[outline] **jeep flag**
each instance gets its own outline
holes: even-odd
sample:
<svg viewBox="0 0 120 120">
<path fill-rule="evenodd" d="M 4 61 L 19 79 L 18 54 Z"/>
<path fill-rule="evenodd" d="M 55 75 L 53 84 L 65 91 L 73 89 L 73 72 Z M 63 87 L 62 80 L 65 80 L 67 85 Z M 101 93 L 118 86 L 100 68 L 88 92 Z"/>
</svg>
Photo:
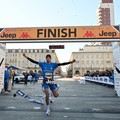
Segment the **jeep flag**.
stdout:
<svg viewBox="0 0 120 120">
<path fill-rule="evenodd" d="M 31 28 L 0 28 L 0 42 L 4 42 L 9 41 L 7 42 L 14 41 L 20 41 L 29 40 L 29 43 L 31 40 L 36 41 L 36 40 L 43 41 L 48 40 L 52 42 L 52 40 L 59 40 L 65 42 L 66 40 L 70 41 L 69 40 L 73 39 L 73 41 L 79 41 L 81 39 L 84 43 L 84 39 L 88 39 L 85 41 L 94 41 L 90 39 L 97 39 L 96 42 L 100 40 L 98 39 L 105 39 L 107 40 L 105 41 L 110 41 L 106 39 L 119 39 L 120 39 L 120 35 L 119 26 L 78 26 L 74 27 L 75 26 L 71 27 L 49 27 Z"/>
</svg>

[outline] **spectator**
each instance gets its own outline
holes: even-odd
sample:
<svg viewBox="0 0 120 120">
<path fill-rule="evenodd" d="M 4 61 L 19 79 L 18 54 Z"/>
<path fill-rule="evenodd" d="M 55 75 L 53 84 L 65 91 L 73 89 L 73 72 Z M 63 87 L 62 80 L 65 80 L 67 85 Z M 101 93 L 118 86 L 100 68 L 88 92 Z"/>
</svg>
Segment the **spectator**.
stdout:
<svg viewBox="0 0 120 120">
<path fill-rule="evenodd" d="M 11 92 L 13 80 L 13 71 L 11 67 L 9 70 L 10 76 L 8 84 L 8 90 L 6 91 Z"/>
<path fill-rule="evenodd" d="M 25 83 L 23 84 L 27 85 L 28 79 L 28 75 L 29 75 L 27 71 L 26 71 L 24 75 L 25 77 Z"/>
<path fill-rule="evenodd" d="M 31 83 L 32 81 L 34 84 L 35 78 L 35 74 L 32 70 L 29 72 L 32 77 Z"/>
<path fill-rule="evenodd" d="M 4 73 L 4 88 L 5 92 L 7 92 L 9 79 L 10 79 L 10 74 L 6 66 Z"/>
<path fill-rule="evenodd" d="M 13 75 L 12 86 L 14 86 L 14 78 L 16 73 L 14 72 L 16 71 L 13 71 Z"/>
<path fill-rule="evenodd" d="M 40 75 L 37 73 L 37 70 L 35 70 L 34 77 L 35 78 L 34 83 L 38 81 Z"/>
<path fill-rule="evenodd" d="M 32 77 L 30 73 L 28 76 L 28 82 L 29 80 L 31 84 L 32 82 Z"/>
</svg>

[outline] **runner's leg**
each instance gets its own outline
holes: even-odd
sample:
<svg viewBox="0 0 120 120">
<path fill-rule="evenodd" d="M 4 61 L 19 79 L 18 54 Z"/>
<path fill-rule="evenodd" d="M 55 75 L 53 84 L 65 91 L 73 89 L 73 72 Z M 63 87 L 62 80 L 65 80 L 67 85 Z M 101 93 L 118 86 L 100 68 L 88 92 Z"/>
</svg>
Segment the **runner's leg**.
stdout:
<svg viewBox="0 0 120 120">
<path fill-rule="evenodd" d="M 54 97 L 58 97 L 59 95 L 57 91 L 56 90 L 52 90 L 52 92 L 54 96 Z"/>
<path fill-rule="evenodd" d="M 46 99 L 45 97 L 46 103 L 46 105 L 49 105 L 49 89 L 47 87 L 45 90 Z"/>
<path fill-rule="evenodd" d="M 46 84 L 44 85 L 43 85 L 46 97 L 45 97 L 47 108 L 46 114 L 49 115 L 50 113 L 50 109 L 49 102 L 50 104 L 49 98 L 49 94 L 50 94 L 49 90 L 49 86 Z"/>
<path fill-rule="evenodd" d="M 56 89 L 56 88 L 55 84 L 51 84 L 53 85 L 50 85 L 50 89 L 52 92 L 54 97 L 58 97 L 59 95 Z"/>
</svg>

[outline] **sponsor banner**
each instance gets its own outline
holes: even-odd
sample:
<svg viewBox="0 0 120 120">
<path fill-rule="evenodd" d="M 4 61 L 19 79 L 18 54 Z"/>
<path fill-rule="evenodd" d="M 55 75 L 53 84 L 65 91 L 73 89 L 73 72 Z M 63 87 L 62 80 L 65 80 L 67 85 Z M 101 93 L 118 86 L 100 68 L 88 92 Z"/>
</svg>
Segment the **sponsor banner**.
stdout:
<svg viewBox="0 0 120 120">
<path fill-rule="evenodd" d="M 1 91 L 4 87 L 4 77 L 5 63 L 5 48 L 6 50 L 5 46 L 6 48 L 5 44 L 0 43 L 0 93 Z"/>
<path fill-rule="evenodd" d="M 53 40 L 58 39 L 62 40 L 71 39 L 120 39 L 120 35 L 119 26 L 78 26 L 76 27 L 72 26 L 74 27 L 49 27 L 31 28 L 0 28 L 0 40 L 27 40 L 25 39 L 34 40 Z"/>
<path fill-rule="evenodd" d="M 113 80 L 106 76 L 100 77 L 91 77 L 87 76 L 86 75 L 85 80 L 99 83 L 110 85 L 114 85 L 114 80 Z"/>
</svg>

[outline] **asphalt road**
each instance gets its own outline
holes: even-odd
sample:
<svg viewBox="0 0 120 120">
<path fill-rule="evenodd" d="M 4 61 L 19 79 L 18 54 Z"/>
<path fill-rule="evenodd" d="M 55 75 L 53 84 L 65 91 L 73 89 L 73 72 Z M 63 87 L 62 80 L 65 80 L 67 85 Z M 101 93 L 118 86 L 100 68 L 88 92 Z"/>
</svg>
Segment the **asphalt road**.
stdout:
<svg viewBox="0 0 120 120">
<path fill-rule="evenodd" d="M 78 81 L 74 81 L 70 79 L 62 79 L 57 81 L 57 82 L 60 86 L 59 93 L 60 94 L 59 98 L 54 98 L 55 102 L 51 104 L 51 114 L 50 116 L 46 116 L 45 112 L 46 108 L 46 105 L 42 105 L 30 102 L 23 98 L 19 96 L 13 98 L 13 94 L 19 89 L 25 92 L 25 93 L 38 100 L 40 100 L 43 94 L 40 84 L 30 84 L 30 82 L 27 86 L 23 84 L 15 84 L 13 88 L 12 89 L 11 93 L 3 95 L 0 95 L 0 120 L 120 120 L 120 98 L 116 96 L 115 97 L 114 89 L 109 87 L 88 82 L 87 81 L 85 85 L 79 83 Z"/>
</svg>

